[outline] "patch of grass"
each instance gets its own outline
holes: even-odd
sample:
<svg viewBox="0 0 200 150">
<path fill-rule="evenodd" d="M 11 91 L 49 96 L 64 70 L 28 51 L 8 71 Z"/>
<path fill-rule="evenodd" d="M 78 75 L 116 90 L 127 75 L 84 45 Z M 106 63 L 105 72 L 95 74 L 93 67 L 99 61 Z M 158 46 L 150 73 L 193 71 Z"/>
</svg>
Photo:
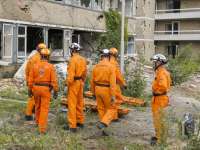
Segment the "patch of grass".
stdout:
<svg viewBox="0 0 200 150">
<path fill-rule="evenodd" d="M 27 86 L 22 88 L 17 91 L 13 91 L 12 88 L 12 86 L 9 86 L 6 91 L 0 91 L 0 97 L 8 99 L 23 101 L 28 101 L 28 88 Z"/>
<path fill-rule="evenodd" d="M 1 109 L 0 114 L 0 118 L 2 118 L 2 116 L 7 114 L 8 116 L 8 114 L 19 113 L 25 112 L 27 105 L 28 104 L 15 102 L 9 101 L 0 101 L 0 111 Z"/>
<path fill-rule="evenodd" d="M 142 150 L 146 149 L 140 144 L 132 143 L 124 142 L 117 140 L 114 139 L 110 137 L 103 137 L 105 138 L 101 139 L 101 148 L 105 149 L 114 150 L 119 150 L 123 149 L 132 150 L 137 149 Z"/>
</svg>

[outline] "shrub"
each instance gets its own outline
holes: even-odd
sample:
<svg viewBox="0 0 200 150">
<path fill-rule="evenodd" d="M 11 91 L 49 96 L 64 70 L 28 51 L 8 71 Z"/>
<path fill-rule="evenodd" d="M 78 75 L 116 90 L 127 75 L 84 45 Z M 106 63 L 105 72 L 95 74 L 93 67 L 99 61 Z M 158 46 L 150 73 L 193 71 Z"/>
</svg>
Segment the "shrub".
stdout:
<svg viewBox="0 0 200 150">
<path fill-rule="evenodd" d="M 144 60 L 142 56 L 139 56 L 138 62 L 137 60 L 134 70 L 132 67 L 129 71 L 128 66 L 129 65 L 124 65 L 126 66 L 124 74 L 124 79 L 127 85 L 127 89 L 121 88 L 122 92 L 123 95 L 138 98 L 143 98 L 145 96 L 145 92 L 146 86 L 147 85 L 146 82 L 142 76 L 144 72 L 142 62 L 143 64 Z"/>
<path fill-rule="evenodd" d="M 173 56 L 170 56 L 167 70 L 170 72 L 170 76 L 172 80 L 172 85 L 180 84 L 188 80 L 191 74 L 196 70 L 199 68 L 198 61 L 191 58 L 192 50 L 193 45 L 190 42 L 185 48 L 179 55 L 174 58 L 171 57 Z"/>
</svg>

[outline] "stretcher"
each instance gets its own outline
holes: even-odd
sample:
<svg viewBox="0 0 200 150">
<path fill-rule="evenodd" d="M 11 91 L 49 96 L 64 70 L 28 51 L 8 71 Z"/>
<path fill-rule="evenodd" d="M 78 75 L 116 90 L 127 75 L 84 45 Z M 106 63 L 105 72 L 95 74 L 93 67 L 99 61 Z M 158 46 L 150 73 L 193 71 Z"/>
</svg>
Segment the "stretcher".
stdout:
<svg viewBox="0 0 200 150">
<path fill-rule="evenodd" d="M 123 103 L 129 104 L 135 106 L 141 105 L 139 106 L 143 105 L 145 105 L 143 104 L 147 101 L 139 99 L 136 98 L 123 96 L 122 99 L 123 99 Z M 85 94 L 86 97 L 91 98 L 92 98 L 92 92 L 90 91 L 86 91 Z"/>
<path fill-rule="evenodd" d="M 83 105 L 87 110 L 96 111 L 97 112 L 98 111 L 97 107 L 97 103 L 93 102 L 89 102 L 85 100 L 83 101 Z M 132 109 L 123 107 L 119 107 L 118 105 L 117 110 L 118 115 L 125 115 L 129 113 Z M 67 106 L 68 106 L 68 102 L 67 99 L 61 99 L 61 103 Z"/>
</svg>

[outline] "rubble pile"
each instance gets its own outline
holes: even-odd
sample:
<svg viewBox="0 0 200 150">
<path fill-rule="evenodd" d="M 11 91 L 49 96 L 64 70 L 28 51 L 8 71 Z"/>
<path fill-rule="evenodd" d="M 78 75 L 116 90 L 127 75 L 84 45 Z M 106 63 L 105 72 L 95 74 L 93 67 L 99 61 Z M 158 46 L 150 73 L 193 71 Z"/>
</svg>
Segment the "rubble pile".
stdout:
<svg viewBox="0 0 200 150">
<path fill-rule="evenodd" d="M 12 90 L 18 90 L 18 88 L 26 85 L 26 83 L 25 79 L 10 78 L 6 79 L 0 79 L 0 83 L 1 87 L 0 85 L 0 91 L 8 90 L 7 89 L 8 87 L 12 87 Z"/>
</svg>

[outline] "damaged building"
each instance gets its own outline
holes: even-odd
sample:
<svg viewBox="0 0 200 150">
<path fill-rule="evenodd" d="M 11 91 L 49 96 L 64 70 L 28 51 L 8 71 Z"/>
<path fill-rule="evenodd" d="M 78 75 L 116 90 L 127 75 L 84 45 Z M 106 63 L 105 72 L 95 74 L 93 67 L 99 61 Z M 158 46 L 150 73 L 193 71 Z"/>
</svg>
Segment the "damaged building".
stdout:
<svg viewBox="0 0 200 150">
<path fill-rule="evenodd" d="M 52 52 L 51 61 L 65 61 L 70 59 L 69 44 L 73 42 L 78 43 L 84 47 L 84 51 L 81 52 L 81 55 L 87 58 L 93 56 L 93 52 L 96 51 L 94 38 L 98 35 L 106 31 L 105 16 L 103 10 L 107 11 L 111 8 L 116 9 L 121 13 L 121 7 L 122 3 L 121 0 L 16 0 L 12 1 L 8 0 L 0 0 L 0 60 L 12 64 L 19 64 L 24 62 L 28 57 L 32 50 L 34 50 L 38 43 L 45 43 Z M 130 37 L 128 40 L 126 53 L 134 56 L 138 51 L 143 50 L 147 60 L 154 55 L 154 48 L 155 2 L 154 0 L 125 0 L 125 14 L 128 18 L 128 30 Z"/>
<path fill-rule="evenodd" d="M 199 55 L 199 51 L 200 43 L 199 44 L 200 36 L 200 0 L 156 0 L 155 15 L 155 33 L 154 37 L 155 43 L 155 53 L 159 53 L 164 54 L 167 56 L 171 55 L 174 57 L 179 54 L 180 50 L 182 50 L 190 43 L 194 44 L 193 45 L 193 51 L 192 56 L 195 57 Z"/>
</svg>

